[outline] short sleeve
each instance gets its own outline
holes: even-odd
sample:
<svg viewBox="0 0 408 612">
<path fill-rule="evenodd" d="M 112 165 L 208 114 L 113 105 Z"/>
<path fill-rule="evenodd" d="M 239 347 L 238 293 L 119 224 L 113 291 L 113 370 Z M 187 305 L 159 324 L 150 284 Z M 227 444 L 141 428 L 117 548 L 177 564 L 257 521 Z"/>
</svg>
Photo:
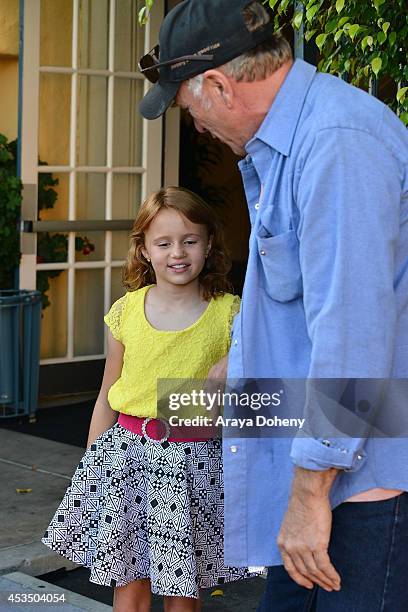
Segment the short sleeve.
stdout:
<svg viewBox="0 0 408 612">
<path fill-rule="evenodd" d="M 234 295 L 233 298 L 231 305 L 229 317 L 229 326 L 231 329 L 234 317 L 238 314 L 239 310 L 240 310 L 241 300 L 239 296 Z"/>
<path fill-rule="evenodd" d="M 110 330 L 113 336 L 116 340 L 121 341 L 122 335 L 121 336 L 122 321 L 122 317 L 124 308 L 126 301 L 126 295 L 124 295 L 113 304 L 108 313 L 104 316 L 104 320 L 106 324 Z"/>
</svg>

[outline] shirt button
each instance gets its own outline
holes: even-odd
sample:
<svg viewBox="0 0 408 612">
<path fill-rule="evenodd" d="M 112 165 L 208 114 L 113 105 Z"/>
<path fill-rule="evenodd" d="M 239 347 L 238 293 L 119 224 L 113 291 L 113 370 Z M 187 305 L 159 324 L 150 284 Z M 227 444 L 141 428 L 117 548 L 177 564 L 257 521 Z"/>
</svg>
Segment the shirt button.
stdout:
<svg viewBox="0 0 408 612">
<path fill-rule="evenodd" d="M 230 448 L 231 453 L 236 453 L 238 449 L 237 446 L 233 445 Z"/>
<path fill-rule="evenodd" d="M 259 202 L 255 204 L 255 208 L 257 211 L 260 207 L 260 206 Z"/>
<path fill-rule="evenodd" d="M 265 250 L 261 250 L 260 253 L 262 256 L 266 255 L 266 251 Z"/>
<path fill-rule="evenodd" d="M 363 458 L 364 457 L 360 454 L 357 455 L 357 460 L 361 461 Z"/>
<path fill-rule="evenodd" d="M 322 443 L 324 445 L 327 447 L 330 447 L 331 445 L 330 441 L 328 440 L 323 440 Z"/>
</svg>

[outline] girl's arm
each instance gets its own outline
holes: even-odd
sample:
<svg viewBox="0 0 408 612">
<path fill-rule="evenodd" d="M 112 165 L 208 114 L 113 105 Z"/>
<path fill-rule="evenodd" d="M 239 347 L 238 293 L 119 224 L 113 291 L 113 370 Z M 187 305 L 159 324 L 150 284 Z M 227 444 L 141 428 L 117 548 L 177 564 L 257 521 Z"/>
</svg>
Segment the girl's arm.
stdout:
<svg viewBox="0 0 408 612">
<path fill-rule="evenodd" d="M 118 412 L 111 409 L 108 400 L 108 392 L 111 386 L 117 381 L 121 374 L 123 363 L 124 345 L 115 339 L 109 329 L 108 331 L 108 349 L 103 379 L 98 397 L 95 404 L 91 421 L 90 426 L 87 444 L 87 448 L 104 432 L 115 424 L 118 416 Z"/>
</svg>

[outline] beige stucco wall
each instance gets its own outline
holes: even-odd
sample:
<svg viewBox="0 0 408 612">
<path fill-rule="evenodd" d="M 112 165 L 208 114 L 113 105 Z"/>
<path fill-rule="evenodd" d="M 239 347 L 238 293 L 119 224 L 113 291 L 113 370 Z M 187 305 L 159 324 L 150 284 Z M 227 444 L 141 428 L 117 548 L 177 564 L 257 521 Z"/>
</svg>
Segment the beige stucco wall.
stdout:
<svg viewBox="0 0 408 612">
<path fill-rule="evenodd" d="M 0 89 L 1 93 L 0 100 L 0 133 L 4 134 L 10 139 L 16 138 L 17 134 L 18 98 L 18 56 L 19 34 L 19 0 L 0 0 Z"/>
<path fill-rule="evenodd" d="M 5 134 L 10 141 L 17 137 L 18 105 L 18 58 L 8 57 L 4 56 L 0 58 L 0 89 L 1 93 L 0 98 L 0 133 Z"/>
<path fill-rule="evenodd" d="M 0 0 L 0 55 L 14 56 L 18 55 L 19 20 L 19 0 Z"/>
</svg>

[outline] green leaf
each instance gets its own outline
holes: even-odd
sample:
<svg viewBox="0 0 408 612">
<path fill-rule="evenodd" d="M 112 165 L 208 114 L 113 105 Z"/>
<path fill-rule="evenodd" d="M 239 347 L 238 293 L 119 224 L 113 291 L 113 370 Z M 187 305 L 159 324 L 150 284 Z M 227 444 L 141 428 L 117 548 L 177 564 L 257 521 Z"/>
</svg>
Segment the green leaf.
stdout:
<svg viewBox="0 0 408 612">
<path fill-rule="evenodd" d="M 269 0 L 269 5 L 271 9 L 274 9 L 275 5 L 277 4 L 278 0 Z"/>
<path fill-rule="evenodd" d="M 328 21 L 325 27 L 325 31 L 326 33 L 330 33 L 334 31 L 338 26 L 337 17 Z"/>
<path fill-rule="evenodd" d="M 385 3 L 385 0 L 373 0 L 374 7 L 376 8 L 377 12 L 378 12 L 381 5 Z"/>
<path fill-rule="evenodd" d="M 319 6 L 317 5 L 313 5 L 306 13 L 306 18 L 308 22 L 311 22 L 313 18 L 316 14 L 319 9 Z"/>
<path fill-rule="evenodd" d="M 379 32 L 377 36 L 377 40 L 380 44 L 384 43 L 387 37 L 385 33 L 381 31 L 382 32 Z"/>
<path fill-rule="evenodd" d="M 308 10 L 318 1 L 316 0 L 309 0 L 309 1 L 306 6 L 306 10 Z"/>
<path fill-rule="evenodd" d="M 401 112 L 400 118 L 406 126 L 407 124 L 408 126 L 408 112 L 403 112 L 402 114 Z"/>
<path fill-rule="evenodd" d="M 362 39 L 361 44 L 362 49 L 364 52 L 367 46 L 368 45 L 369 45 L 371 49 L 373 45 L 373 37 L 371 36 L 366 36 Z"/>
<path fill-rule="evenodd" d="M 311 29 L 313 30 L 308 30 L 305 34 L 305 40 L 308 42 L 312 39 L 315 34 L 317 30 L 315 29 Z"/>
<path fill-rule="evenodd" d="M 390 46 L 394 46 L 395 43 L 397 38 L 397 35 L 395 31 L 392 31 L 389 36 L 389 42 Z"/>
<path fill-rule="evenodd" d="M 390 22 L 384 22 L 382 25 L 382 29 L 385 34 L 387 34 L 387 32 L 390 26 Z"/>
<path fill-rule="evenodd" d="M 371 66 L 373 71 L 376 76 L 378 76 L 379 71 L 381 70 L 382 64 L 382 59 L 379 57 L 375 57 L 371 62 Z"/>
<path fill-rule="evenodd" d="M 399 103 L 403 103 L 405 99 L 406 94 L 408 90 L 408 87 L 403 87 L 397 91 L 396 98 L 398 102 Z"/>
<path fill-rule="evenodd" d="M 341 18 L 338 23 L 338 28 L 340 28 L 344 26 L 349 20 L 350 19 L 349 16 L 345 16 Z"/>
<path fill-rule="evenodd" d="M 147 14 L 146 16 L 147 7 L 145 6 L 141 8 L 138 14 L 138 20 L 140 25 L 145 25 L 147 21 Z"/>
<path fill-rule="evenodd" d="M 343 10 L 345 2 L 345 0 L 337 0 L 336 3 L 336 9 L 339 14 L 342 10 Z"/>
<path fill-rule="evenodd" d="M 291 0 L 280 0 L 279 12 L 280 14 L 285 13 Z"/>
<path fill-rule="evenodd" d="M 337 44 L 344 32 L 342 31 L 344 30 L 338 30 L 335 35 L 334 38 L 334 42 Z"/>
<path fill-rule="evenodd" d="M 354 24 L 349 28 L 348 33 L 351 39 L 354 40 L 355 37 L 360 29 L 360 25 L 358 24 Z"/>
<path fill-rule="evenodd" d="M 303 12 L 297 12 L 295 14 L 292 22 L 294 27 L 298 30 L 299 30 L 302 24 L 303 20 Z"/>
<path fill-rule="evenodd" d="M 327 36 L 325 33 L 320 33 L 316 38 L 316 44 L 318 47 L 321 52 L 325 43 Z"/>
</svg>

